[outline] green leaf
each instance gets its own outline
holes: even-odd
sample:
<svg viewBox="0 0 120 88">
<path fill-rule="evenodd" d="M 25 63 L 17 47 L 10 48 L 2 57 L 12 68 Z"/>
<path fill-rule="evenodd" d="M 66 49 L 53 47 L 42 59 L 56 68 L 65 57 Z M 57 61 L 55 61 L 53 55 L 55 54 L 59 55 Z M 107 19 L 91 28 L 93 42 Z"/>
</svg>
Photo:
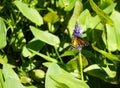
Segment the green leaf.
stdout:
<svg viewBox="0 0 120 88">
<path fill-rule="evenodd" d="M 113 64 L 111 65 L 105 65 L 101 66 L 103 65 L 94 64 L 92 65 L 91 65 L 88 67 L 84 69 L 84 72 L 88 73 L 88 74 L 101 79 L 105 81 L 109 82 L 113 83 L 112 82 L 116 81 L 115 76 L 116 78 L 116 70 Z"/>
<path fill-rule="evenodd" d="M 99 78 L 104 79 L 108 76 L 107 75 L 103 69 L 100 69 L 102 68 L 98 66 L 100 65 L 94 64 L 92 65 L 91 65 L 88 67 L 84 69 L 84 73 L 85 72 L 91 75 Z"/>
<path fill-rule="evenodd" d="M 15 80 L 17 79 L 7 78 L 4 85 L 5 88 L 26 88 L 19 82 L 21 81 Z"/>
<path fill-rule="evenodd" d="M 29 41 L 27 45 L 23 47 L 22 53 L 24 57 L 28 57 L 35 56 L 28 50 L 26 49 L 29 48 L 36 51 L 36 52 L 40 51 L 45 44 L 45 43 L 39 40 L 39 39 L 34 38 L 30 41 Z"/>
<path fill-rule="evenodd" d="M 59 3 L 58 3 L 61 8 L 64 8 L 65 11 L 70 11 L 74 8 L 76 0 L 59 0 Z"/>
<path fill-rule="evenodd" d="M 92 28 L 91 29 L 95 28 L 98 23 L 100 23 L 100 19 L 98 15 L 96 15 L 96 16 L 91 18 L 89 24 L 88 23 L 88 28 Z M 112 4 L 103 10 L 106 14 L 110 14 L 112 12 L 116 5 L 116 3 Z"/>
<path fill-rule="evenodd" d="M 80 24 L 81 25 L 86 25 L 87 26 L 88 25 L 91 20 L 91 15 L 88 9 L 87 9 L 83 11 L 80 15 L 78 19 L 78 21 Z M 89 27 L 87 27 L 87 28 L 88 28 Z"/>
<path fill-rule="evenodd" d="M 115 3 L 114 2 L 113 0 L 101 0 L 99 4 L 100 4 L 100 8 L 105 8 L 111 4 Z"/>
<path fill-rule="evenodd" d="M 93 43 L 92 46 L 92 48 L 106 57 L 110 60 L 113 61 L 120 61 L 120 59 L 115 55 L 104 51 L 99 49 L 96 47 L 95 48 L 95 43 Z"/>
<path fill-rule="evenodd" d="M 76 57 L 67 62 L 66 66 L 67 70 L 72 71 L 72 72 L 78 70 L 79 72 L 79 67 L 78 63 L 79 59 L 78 61 L 79 57 L 77 55 Z M 87 66 L 88 64 L 87 58 L 85 56 L 81 55 L 83 66 L 83 68 Z"/>
<path fill-rule="evenodd" d="M 38 39 L 39 39 L 44 42 L 53 46 L 58 47 L 59 47 L 60 41 L 58 37 L 48 32 L 40 30 L 32 26 L 30 26 L 30 29 L 35 37 Z"/>
<path fill-rule="evenodd" d="M 75 4 L 76 0 L 64 0 L 65 7 L 64 10 L 67 11 L 71 11 L 73 8 Z"/>
<path fill-rule="evenodd" d="M 113 51 L 120 50 L 120 40 L 119 35 L 120 37 L 120 29 L 119 31 L 120 25 L 119 24 L 120 22 L 118 18 L 120 17 L 120 13 L 114 10 L 112 14 L 111 13 L 111 18 L 114 22 L 114 26 L 111 26 L 106 24 L 106 31 L 104 32 L 102 37 L 104 42 L 106 46 L 109 51 Z"/>
<path fill-rule="evenodd" d="M 3 64 L 3 73 L 5 80 L 4 87 L 7 88 L 24 88 L 24 86 L 22 85 L 20 80 L 18 76 L 17 75 L 10 66 L 11 65 L 5 64 Z"/>
<path fill-rule="evenodd" d="M 74 56 L 75 54 L 70 50 L 68 50 L 64 52 L 61 56 L 61 57 L 70 56 Z"/>
<path fill-rule="evenodd" d="M 92 1 L 94 0 L 90 0 L 90 4 L 92 8 L 98 15 L 104 23 L 107 23 L 113 26 L 114 24 L 110 17 L 103 11 Z"/>
<path fill-rule="evenodd" d="M 4 88 L 4 81 L 2 71 L 2 69 L 0 69 L 0 88 Z"/>
<path fill-rule="evenodd" d="M 58 84 L 56 86 L 59 88 L 89 88 L 89 87 L 85 82 L 78 79 L 71 75 L 66 73 L 67 74 L 56 74 L 49 76 Z M 64 79 L 64 80 L 63 81 L 63 79 Z"/>
<path fill-rule="evenodd" d="M 14 2 L 17 7 L 26 18 L 30 20 L 34 23 L 35 23 L 40 26 L 41 25 L 43 24 L 43 20 L 41 16 L 37 10 L 33 8 L 28 7 L 28 5 L 20 1 L 16 1 Z"/>
<path fill-rule="evenodd" d="M 4 48 L 6 45 L 7 44 L 6 37 L 7 32 L 6 27 L 2 18 L 0 16 L 0 49 Z"/>
<path fill-rule="evenodd" d="M 48 61 L 55 62 L 56 64 L 57 60 L 53 58 L 52 58 L 41 53 L 40 53 L 28 48 L 28 50 L 34 54 L 39 56 L 43 58 Z"/>
<path fill-rule="evenodd" d="M 14 79 L 19 80 L 19 78 L 12 68 L 11 69 L 10 65 L 6 64 L 3 64 L 3 72 L 5 80 L 9 78 L 13 78 Z"/>
<path fill-rule="evenodd" d="M 57 64 L 53 63 L 49 66 L 46 76 L 46 83 L 44 84 L 46 84 L 45 88 L 89 88 L 89 86 L 84 82 L 76 78 L 67 72 L 61 69 Z"/>
<path fill-rule="evenodd" d="M 50 75 L 54 74 L 58 74 L 62 73 L 61 69 L 57 64 L 53 63 L 49 66 L 47 73 L 46 74 L 45 84 L 45 88 L 59 88 L 55 86 L 55 82 L 50 78 Z"/>
<path fill-rule="evenodd" d="M 115 31 L 113 32 L 112 36 L 115 35 L 116 40 L 116 44 L 117 50 L 120 50 L 120 36 L 119 38 L 120 34 L 120 23 L 119 25 L 120 21 L 118 18 L 120 18 L 120 13 L 116 11 L 113 11 L 112 15 L 111 16 L 111 17 L 114 22 L 114 29 L 110 29 Z M 115 43 L 115 42 L 114 41 L 114 43 Z"/>
<path fill-rule="evenodd" d="M 107 34 L 107 38 L 106 42 L 107 40 L 106 47 L 107 47 L 109 51 L 113 51 L 117 50 L 117 39 L 116 41 L 117 36 L 116 38 L 116 32 L 115 34 L 116 29 L 113 29 L 115 28 L 111 26 L 106 24 L 106 30 Z M 111 37 L 111 35 L 112 35 L 112 36 Z"/>
</svg>

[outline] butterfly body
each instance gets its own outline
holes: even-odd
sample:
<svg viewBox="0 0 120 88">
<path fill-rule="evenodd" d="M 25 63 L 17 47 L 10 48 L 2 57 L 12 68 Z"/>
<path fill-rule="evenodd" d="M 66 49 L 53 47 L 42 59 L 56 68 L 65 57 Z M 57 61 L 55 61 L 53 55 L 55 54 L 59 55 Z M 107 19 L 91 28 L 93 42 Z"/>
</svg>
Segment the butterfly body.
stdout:
<svg viewBox="0 0 120 88">
<path fill-rule="evenodd" d="M 88 45 L 88 42 L 87 42 L 81 38 L 79 37 L 76 37 L 72 38 L 72 48 L 71 46 L 72 49 L 76 48 L 80 48 L 81 49 L 83 47 Z"/>
</svg>

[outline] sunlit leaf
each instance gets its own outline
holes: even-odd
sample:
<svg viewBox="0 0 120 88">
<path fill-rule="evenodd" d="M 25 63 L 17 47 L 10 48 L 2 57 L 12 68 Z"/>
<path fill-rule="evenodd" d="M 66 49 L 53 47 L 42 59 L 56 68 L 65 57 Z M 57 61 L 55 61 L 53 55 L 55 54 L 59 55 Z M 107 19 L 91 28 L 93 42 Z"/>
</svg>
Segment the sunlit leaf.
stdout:
<svg viewBox="0 0 120 88">
<path fill-rule="evenodd" d="M 120 20 L 118 18 L 120 18 L 120 13 L 116 11 L 113 11 L 112 15 L 111 15 L 111 17 L 114 22 L 115 25 L 114 25 L 114 29 L 113 29 L 115 31 L 112 35 L 115 35 L 116 38 L 116 43 L 117 45 L 116 46 L 117 46 L 117 49 L 120 50 L 120 39 L 119 36 L 120 36 L 120 25 L 119 24 L 120 23 Z M 112 29 L 111 29 L 112 30 Z M 114 42 L 115 43 L 115 42 Z"/>
<path fill-rule="evenodd" d="M 48 32 L 40 30 L 32 26 L 30 26 L 30 29 L 35 37 L 38 39 L 39 39 L 44 42 L 53 46 L 58 47 L 60 42 L 59 38 L 56 36 Z"/>
<path fill-rule="evenodd" d="M 29 48 L 38 52 L 38 51 L 42 49 L 42 47 L 46 44 L 38 39 L 34 38 L 30 41 L 28 42 L 30 43 L 26 44 L 27 45 L 23 47 L 22 53 L 24 57 L 33 56 L 35 55 L 31 55 L 33 54 L 28 50 L 26 49 Z"/>
<path fill-rule="evenodd" d="M 57 64 L 53 63 L 49 66 L 47 73 L 46 74 L 45 84 L 45 88 L 59 88 L 54 85 L 55 83 L 50 77 L 50 75 L 54 74 L 58 74 L 62 73 L 62 72 L 60 68 Z"/>
<path fill-rule="evenodd" d="M 28 7 L 28 5 L 20 1 L 16 1 L 14 2 L 17 7 L 25 17 L 32 21 L 34 23 L 35 23 L 40 26 L 41 25 L 43 24 L 43 20 L 41 16 L 37 10 L 33 8 Z"/>
<path fill-rule="evenodd" d="M 108 82 L 112 82 L 111 83 L 116 81 L 116 77 L 115 79 L 116 75 L 116 70 L 114 66 L 115 65 L 103 65 L 103 66 L 99 64 L 95 64 L 91 65 L 84 69 L 84 73 L 85 72 L 88 74 L 101 79 Z"/>
<path fill-rule="evenodd" d="M 84 72 L 86 72 L 94 76 L 101 78 L 104 78 L 108 75 L 105 73 L 106 72 L 102 70 L 99 66 L 100 65 L 94 64 L 84 69 Z M 98 75 L 98 73 L 99 73 L 99 74 Z"/>
<path fill-rule="evenodd" d="M 95 28 L 98 23 L 100 23 L 100 19 L 98 15 L 96 15 L 96 16 L 91 18 L 90 20 L 91 20 L 89 23 L 88 28 L 93 28 L 91 29 Z M 116 3 L 112 4 L 103 10 L 106 14 L 110 14 L 112 12 L 116 5 Z"/>
<path fill-rule="evenodd" d="M 62 9 L 63 7 L 65 11 L 71 11 L 73 8 L 75 4 L 76 0 L 59 0 L 59 5 Z"/>
<path fill-rule="evenodd" d="M 111 13 L 111 18 L 114 22 L 114 26 L 109 26 L 111 25 L 106 24 L 106 32 L 103 32 L 103 37 L 102 35 L 103 39 L 103 40 L 106 46 L 109 51 L 113 51 L 120 50 L 120 46 L 118 45 L 120 45 L 120 41 L 119 36 L 120 36 L 120 32 L 119 28 L 120 28 L 119 24 L 120 22 L 118 18 L 120 17 L 120 13 L 116 11 L 113 11 L 112 15 Z"/>
<path fill-rule="evenodd" d="M 117 50 L 117 42 L 116 37 L 117 39 L 115 31 L 117 30 L 113 29 L 115 28 L 111 26 L 106 24 L 106 28 L 107 36 L 107 40 L 105 41 L 107 41 L 106 45 L 109 51 L 113 51 Z M 112 36 L 111 37 L 111 35 L 112 35 Z"/>
<path fill-rule="evenodd" d="M 104 23 L 107 23 L 113 26 L 114 24 L 111 18 L 103 11 L 92 1 L 94 0 L 90 0 L 90 4 L 92 8 L 98 15 Z"/>
<path fill-rule="evenodd" d="M 95 43 L 93 43 L 92 46 L 92 48 L 106 57 L 110 60 L 115 61 L 120 61 L 120 59 L 115 55 L 104 51 L 99 49 L 96 47 L 95 48 Z"/>
<path fill-rule="evenodd" d="M 34 54 L 39 56 L 43 58 L 48 61 L 55 62 L 56 64 L 57 60 L 48 56 L 38 52 L 28 48 L 28 50 Z"/>
<path fill-rule="evenodd" d="M 73 71 L 78 70 L 79 72 L 79 67 L 78 62 L 79 60 L 78 59 L 79 57 L 77 55 L 76 57 L 72 59 L 67 62 L 66 67 L 69 71 Z M 85 56 L 81 55 L 83 66 L 83 68 L 87 66 L 88 64 L 87 58 Z"/>
<path fill-rule="evenodd" d="M 4 86 L 6 88 L 26 88 L 20 83 L 21 82 L 15 79 L 9 78 L 7 79 L 6 80 Z"/>
<path fill-rule="evenodd" d="M 70 50 L 66 51 L 61 55 L 61 57 L 70 56 L 74 56 L 75 54 Z"/>
<path fill-rule="evenodd" d="M 4 88 L 4 81 L 2 71 L 2 69 L 0 69 L 0 88 Z"/>
<path fill-rule="evenodd" d="M 2 18 L 0 18 L 0 49 L 4 48 L 6 45 L 7 44 L 6 37 L 7 32 L 6 27 Z"/>
<path fill-rule="evenodd" d="M 75 77 L 70 74 L 66 74 L 68 73 L 64 74 L 54 74 L 50 76 L 57 84 L 56 86 L 58 86 L 60 88 L 90 88 L 85 82 L 75 78 Z M 63 79 L 64 79 L 64 80 L 63 81 Z"/>
<path fill-rule="evenodd" d="M 11 69 L 10 65 L 6 64 L 3 64 L 3 73 L 5 80 L 5 82 L 4 87 L 7 88 L 24 88 L 24 87 L 21 83 L 20 79 L 19 78 L 12 68 Z"/>
</svg>

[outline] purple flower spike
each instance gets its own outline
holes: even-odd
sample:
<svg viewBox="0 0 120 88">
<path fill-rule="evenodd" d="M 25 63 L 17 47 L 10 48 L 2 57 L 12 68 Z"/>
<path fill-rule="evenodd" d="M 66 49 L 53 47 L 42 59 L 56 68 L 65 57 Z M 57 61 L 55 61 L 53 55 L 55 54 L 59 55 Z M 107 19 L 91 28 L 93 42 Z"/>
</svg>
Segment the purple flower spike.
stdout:
<svg viewBox="0 0 120 88">
<path fill-rule="evenodd" d="M 76 22 L 76 23 L 73 34 L 73 38 L 76 37 L 81 37 L 83 34 L 80 32 L 82 28 L 79 26 L 78 22 Z"/>
</svg>

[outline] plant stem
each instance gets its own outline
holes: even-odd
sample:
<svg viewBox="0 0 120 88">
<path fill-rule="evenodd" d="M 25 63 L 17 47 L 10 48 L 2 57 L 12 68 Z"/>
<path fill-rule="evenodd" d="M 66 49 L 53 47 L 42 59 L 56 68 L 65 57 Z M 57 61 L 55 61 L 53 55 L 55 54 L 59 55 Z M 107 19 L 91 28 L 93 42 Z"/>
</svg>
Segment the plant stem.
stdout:
<svg viewBox="0 0 120 88">
<path fill-rule="evenodd" d="M 59 54 L 56 47 L 54 47 L 55 49 L 55 51 L 58 57 L 62 63 L 63 63 L 62 59 Z"/>
<path fill-rule="evenodd" d="M 82 60 L 81 53 L 82 52 L 79 52 L 79 56 L 78 61 L 80 62 L 78 62 L 80 67 L 79 72 L 80 70 L 81 80 L 84 81 L 83 68 Z"/>
</svg>

